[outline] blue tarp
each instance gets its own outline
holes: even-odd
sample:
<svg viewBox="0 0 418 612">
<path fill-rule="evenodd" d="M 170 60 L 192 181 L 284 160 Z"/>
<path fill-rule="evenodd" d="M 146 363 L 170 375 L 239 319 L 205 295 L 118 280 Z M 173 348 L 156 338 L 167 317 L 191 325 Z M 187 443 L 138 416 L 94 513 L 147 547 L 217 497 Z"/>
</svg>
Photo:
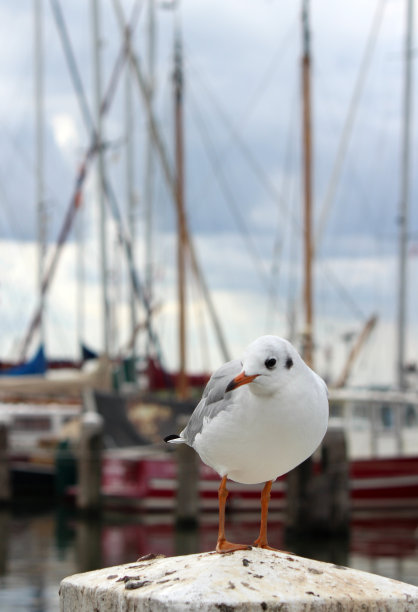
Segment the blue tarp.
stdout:
<svg viewBox="0 0 418 612">
<path fill-rule="evenodd" d="M 81 344 L 82 353 L 82 357 L 83 361 L 85 361 L 98 358 L 98 354 L 87 347 L 83 344 Z"/>
<path fill-rule="evenodd" d="M 47 362 L 45 357 L 43 344 L 41 345 L 38 350 L 34 357 L 30 360 L 24 363 L 5 370 L 0 370 L 0 376 L 10 376 L 33 375 L 41 375 L 46 373 L 47 367 Z"/>
</svg>

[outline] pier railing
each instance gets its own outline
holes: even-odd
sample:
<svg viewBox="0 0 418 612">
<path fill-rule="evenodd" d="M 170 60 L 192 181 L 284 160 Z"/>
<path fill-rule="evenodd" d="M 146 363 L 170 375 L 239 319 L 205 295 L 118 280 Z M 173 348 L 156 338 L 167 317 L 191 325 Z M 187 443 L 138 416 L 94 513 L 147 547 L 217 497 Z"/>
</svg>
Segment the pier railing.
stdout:
<svg viewBox="0 0 418 612">
<path fill-rule="evenodd" d="M 402 456 L 409 456 L 418 454 L 418 393 L 390 391 L 342 389 L 331 389 L 329 393 L 330 407 L 330 426 L 342 427 L 346 433 L 349 455 L 352 458 L 383 456 L 389 457 Z"/>
</svg>

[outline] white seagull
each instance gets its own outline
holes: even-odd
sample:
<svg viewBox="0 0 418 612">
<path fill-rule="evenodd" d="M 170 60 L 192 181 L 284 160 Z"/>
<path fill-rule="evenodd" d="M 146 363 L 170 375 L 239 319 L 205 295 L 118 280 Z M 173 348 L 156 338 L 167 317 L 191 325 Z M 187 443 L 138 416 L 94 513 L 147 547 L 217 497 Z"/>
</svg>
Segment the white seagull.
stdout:
<svg viewBox="0 0 418 612">
<path fill-rule="evenodd" d="M 244 352 L 242 359 L 228 362 L 215 371 L 204 390 L 202 398 L 192 414 L 187 425 L 180 434 L 167 436 L 164 441 L 174 444 L 185 443 L 194 448 L 204 462 L 218 472 L 222 479 L 219 491 L 219 530 L 216 551 L 222 553 L 249 548 L 244 545 L 231 543 L 225 539 L 225 505 L 228 494 L 226 487 L 227 479 L 246 484 L 265 483 L 261 496 L 261 516 L 260 533 L 253 545 L 269 549 L 267 538 L 267 516 L 272 482 L 304 461 L 315 451 L 325 435 L 328 421 L 328 397 L 326 384 L 316 373 L 307 366 L 291 343 L 277 336 L 267 335 L 259 338 L 250 344 Z"/>
</svg>

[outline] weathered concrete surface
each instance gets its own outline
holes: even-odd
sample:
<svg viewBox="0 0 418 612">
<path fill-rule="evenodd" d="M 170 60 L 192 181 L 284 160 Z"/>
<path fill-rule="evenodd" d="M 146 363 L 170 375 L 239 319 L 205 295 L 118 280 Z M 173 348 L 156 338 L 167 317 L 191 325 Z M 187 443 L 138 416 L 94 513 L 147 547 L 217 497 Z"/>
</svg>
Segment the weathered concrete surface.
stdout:
<svg viewBox="0 0 418 612">
<path fill-rule="evenodd" d="M 218 612 L 265 610 L 286 612 L 307 611 L 335 611 L 416 612 L 418 608 L 418 587 L 363 572 L 282 553 L 258 549 L 220 555 L 213 552 L 179 557 L 142 559 L 134 563 L 71 576 L 62 581 L 60 591 L 60 612 L 94 612 L 189 611 L 198 610 Z"/>
</svg>

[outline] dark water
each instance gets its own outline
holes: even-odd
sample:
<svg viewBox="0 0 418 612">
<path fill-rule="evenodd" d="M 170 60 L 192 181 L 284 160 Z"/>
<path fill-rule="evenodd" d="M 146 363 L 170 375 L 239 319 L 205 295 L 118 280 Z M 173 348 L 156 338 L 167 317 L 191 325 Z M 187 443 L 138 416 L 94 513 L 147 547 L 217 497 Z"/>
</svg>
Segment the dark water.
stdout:
<svg viewBox="0 0 418 612">
<path fill-rule="evenodd" d="M 203 515 L 199 529 L 176 532 L 171 515 L 158 515 L 119 517 L 107 516 L 99 520 L 80 520 L 69 507 L 42 508 L 29 502 L 0 513 L 0 612 L 46 612 L 59 610 L 59 583 L 65 576 L 102 567 L 132 562 L 142 555 L 152 552 L 163 553 L 167 555 L 184 554 L 213 549 L 217 533 L 217 515 Z M 373 526 L 360 520 L 353 522 L 349 538 L 343 539 L 285 540 L 281 523 L 273 515 L 269 524 L 271 545 L 309 557 L 354 567 L 418 585 L 418 519 L 405 518 L 394 522 L 376 521 Z M 227 535 L 233 541 L 251 542 L 257 535 L 258 515 L 231 515 L 227 521 Z"/>
</svg>

